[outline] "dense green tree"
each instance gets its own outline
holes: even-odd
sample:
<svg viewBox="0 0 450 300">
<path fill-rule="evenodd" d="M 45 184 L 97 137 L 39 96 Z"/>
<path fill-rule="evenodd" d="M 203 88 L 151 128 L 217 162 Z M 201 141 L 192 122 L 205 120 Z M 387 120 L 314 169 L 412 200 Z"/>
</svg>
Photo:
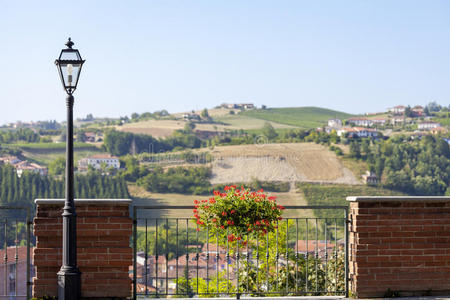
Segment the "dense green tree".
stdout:
<svg viewBox="0 0 450 300">
<path fill-rule="evenodd" d="M 267 122 L 265 122 L 263 127 L 262 130 L 262 134 L 268 138 L 270 140 L 271 140 L 275 139 L 278 135 L 271 123 Z"/>
</svg>

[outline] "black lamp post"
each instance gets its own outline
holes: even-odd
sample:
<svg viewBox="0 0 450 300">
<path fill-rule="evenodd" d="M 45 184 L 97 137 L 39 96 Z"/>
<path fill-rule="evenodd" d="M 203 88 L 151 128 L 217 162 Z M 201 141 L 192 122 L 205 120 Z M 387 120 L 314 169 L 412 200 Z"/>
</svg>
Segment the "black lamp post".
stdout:
<svg viewBox="0 0 450 300">
<path fill-rule="evenodd" d="M 67 94 L 66 102 L 67 108 L 67 124 L 66 147 L 66 189 L 65 194 L 66 196 L 63 214 L 63 257 L 61 269 L 58 273 L 58 300 L 78 300 L 81 296 L 81 274 L 77 266 L 76 218 L 74 199 L 74 179 L 73 156 L 73 110 L 74 98 L 72 94 L 76 89 L 78 81 L 84 60 L 82 60 L 78 49 L 72 49 L 74 44 L 70 38 L 66 44 L 67 49 L 63 49 L 59 57 L 55 62 L 58 68 L 62 84 Z"/>
</svg>

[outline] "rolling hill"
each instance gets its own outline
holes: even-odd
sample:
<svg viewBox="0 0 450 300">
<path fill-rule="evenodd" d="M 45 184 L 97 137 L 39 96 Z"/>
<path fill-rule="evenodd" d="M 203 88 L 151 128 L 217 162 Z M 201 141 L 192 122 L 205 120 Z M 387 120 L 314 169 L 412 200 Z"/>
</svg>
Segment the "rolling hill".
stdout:
<svg viewBox="0 0 450 300">
<path fill-rule="evenodd" d="M 275 122 L 288 125 L 306 128 L 315 128 L 325 125 L 328 119 L 335 118 L 345 119 L 353 116 L 350 114 L 333 110 L 316 107 L 288 107 L 286 108 L 274 108 L 251 110 L 241 112 L 239 115 Z"/>
</svg>

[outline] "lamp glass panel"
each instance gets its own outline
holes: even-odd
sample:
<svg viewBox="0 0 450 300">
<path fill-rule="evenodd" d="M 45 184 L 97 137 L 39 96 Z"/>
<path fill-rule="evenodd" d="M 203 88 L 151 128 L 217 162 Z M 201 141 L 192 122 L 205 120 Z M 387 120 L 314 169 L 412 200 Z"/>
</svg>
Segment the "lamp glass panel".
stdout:
<svg viewBox="0 0 450 300">
<path fill-rule="evenodd" d="M 78 51 L 74 50 L 70 50 L 64 49 L 61 54 L 59 59 L 62 60 L 81 60 L 81 58 Z"/>
<path fill-rule="evenodd" d="M 80 70 L 81 66 L 81 64 L 71 64 L 70 63 L 71 67 L 67 64 L 65 63 L 61 63 L 60 66 L 62 73 L 65 87 L 75 87 L 77 86 L 78 74 Z M 72 69 L 70 74 L 69 70 Z"/>
</svg>

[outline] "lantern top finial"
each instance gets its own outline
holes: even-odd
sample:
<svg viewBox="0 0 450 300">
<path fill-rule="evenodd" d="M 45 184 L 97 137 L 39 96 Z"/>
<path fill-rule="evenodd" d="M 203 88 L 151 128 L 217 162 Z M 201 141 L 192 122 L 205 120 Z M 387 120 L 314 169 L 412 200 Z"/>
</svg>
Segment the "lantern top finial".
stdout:
<svg viewBox="0 0 450 300">
<path fill-rule="evenodd" d="M 69 36 L 68 41 L 65 45 L 70 49 L 72 49 L 72 47 L 74 44 L 71 40 L 71 39 Z"/>
</svg>

